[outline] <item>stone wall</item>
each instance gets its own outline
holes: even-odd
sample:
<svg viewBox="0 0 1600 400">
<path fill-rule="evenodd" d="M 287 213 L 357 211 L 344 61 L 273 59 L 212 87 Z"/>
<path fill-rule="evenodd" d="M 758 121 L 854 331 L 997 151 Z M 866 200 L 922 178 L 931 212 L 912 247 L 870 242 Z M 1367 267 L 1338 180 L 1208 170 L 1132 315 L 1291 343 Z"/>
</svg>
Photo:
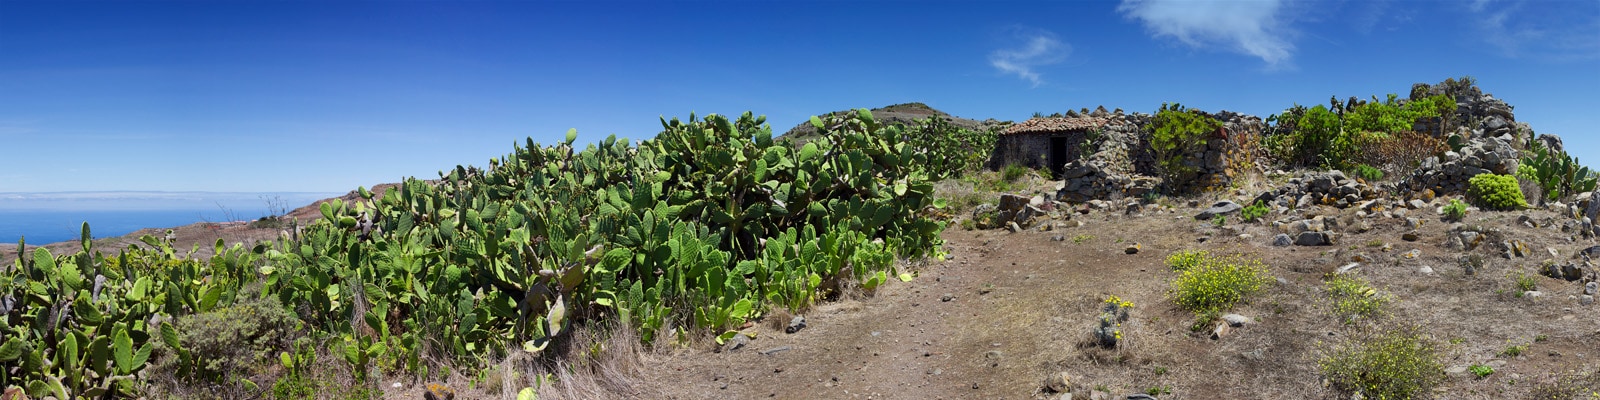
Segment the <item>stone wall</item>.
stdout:
<svg viewBox="0 0 1600 400">
<path fill-rule="evenodd" d="M 1105 115 L 1110 121 L 1102 131 L 1097 151 L 1086 158 L 1067 163 L 1062 170 L 1063 187 L 1057 194 L 1061 200 L 1071 202 L 1141 196 L 1156 190 L 1180 191 L 1227 186 L 1253 163 L 1265 125 L 1259 117 L 1224 111 L 1207 115 L 1224 123 L 1222 132 L 1208 139 L 1206 145 L 1187 155 L 1184 162 L 1197 172 L 1180 179 L 1178 183 L 1165 182 L 1161 179 L 1157 161 L 1150 150 L 1151 115 L 1142 113 L 1125 114 L 1119 111 Z"/>
</svg>

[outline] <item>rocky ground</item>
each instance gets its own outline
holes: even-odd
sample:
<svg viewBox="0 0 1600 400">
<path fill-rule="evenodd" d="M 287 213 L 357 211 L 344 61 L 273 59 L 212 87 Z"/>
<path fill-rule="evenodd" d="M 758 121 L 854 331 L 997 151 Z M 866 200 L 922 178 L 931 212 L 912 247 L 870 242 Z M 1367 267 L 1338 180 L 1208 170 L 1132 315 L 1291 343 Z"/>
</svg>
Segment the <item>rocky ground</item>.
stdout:
<svg viewBox="0 0 1600 400">
<path fill-rule="evenodd" d="M 712 344 L 647 357 L 643 392 L 667 398 L 1062 398 L 1067 390 L 1076 398 L 1122 398 L 1143 393 L 1161 393 L 1156 398 L 1351 398 L 1328 385 L 1317 365 L 1324 351 L 1367 330 L 1415 324 L 1442 348 L 1447 377 L 1434 391 L 1437 398 L 1468 399 L 1534 398 L 1555 390 L 1600 391 L 1600 310 L 1584 292 L 1595 271 L 1578 253 L 1598 243 L 1570 228 L 1567 207 L 1510 212 L 1471 211 L 1462 222 L 1446 221 L 1436 210 L 1447 198 L 1408 204 L 1397 199 L 1347 205 L 1313 205 L 1269 214 L 1262 222 L 1242 223 L 1232 211 L 1222 224 L 1194 218 L 1221 197 L 1159 200 L 1130 215 L 1124 203 L 1106 202 L 1066 211 L 1049 211 L 1024 230 L 947 230 L 949 260 L 907 265 L 921 275 L 911 282 L 890 284 L 864 299 L 828 304 L 804 313 L 806 328 L 786 334 L 786 323 L 759 324 L 745 330 L 755 337 L 738 349 L 721 352 Z M 1264 261 L 1276 283 L 1234 311 L 1251 321 L 1218 337 L 1189 331 L 1194 315 L 1175 306 L 1168 293 L 1174 274 L 1162 263 L 1169 253 L 1192 249 L 1241 254 Z M 1349 323 L 1334 313 L 1322 279 L 1341 270 L 1364 278 L 1392 300 L 1379 317 Z M 1108 294 L 1134 302 L 1124 346 L 1112 351 L 1092 346 L 1090 332 Z M 1308 246 L 1273 243 L 1302 229 L 1332 243 Z M 1575 280 L 1539 275 L 1550 264 L 1579 271 Z M 1518 274 L 1534 277 L 1535 292 L 1525 294 L 1514 285 Z M 1470 365 L 1488 365 L 1497 371 L 1481 379 L 1466 371 Z M 1068 384 L 1049 389 L 1046 379 L 1065 374 Z M 1228 198 L 1244 204 L 1252 192 L 1239 191 Z"/>
</svg>

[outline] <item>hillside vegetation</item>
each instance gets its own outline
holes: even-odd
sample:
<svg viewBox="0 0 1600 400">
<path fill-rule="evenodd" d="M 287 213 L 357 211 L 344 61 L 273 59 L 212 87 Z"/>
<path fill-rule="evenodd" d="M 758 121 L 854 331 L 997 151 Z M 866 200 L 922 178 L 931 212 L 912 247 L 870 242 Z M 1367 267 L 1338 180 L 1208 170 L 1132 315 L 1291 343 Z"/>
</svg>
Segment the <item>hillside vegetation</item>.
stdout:
<svg viewBox="0 0 1600 400">
<path fill-rule="evenodd" d="M 763 116 L 665 118 L 658 136 L 638 142 L 609 137 L 578 149 L 575 130 L 555 145 L 528 141 L 484 166 L 456 166 L 433 180 L 412 179 L 319 204 L 319 217 L 304 226 L 290 225 L 277 240 L 249 245 L 218 240 L 202 253 L 168 237 L 144 236 L 127 248 L 96 248 L 88 225 L 68 252 L 18 244 L 14 262 L 0 274 L 0 388 L 32 398 L 370 398 L 396 395 L 390 382 L 470 382 L 473 387 L 513 387 L 503 397 L 538 398 L 541 386 L 584 373 L 606 374 L 604 367 L 576 367 L 563 358 L 605 359 L 611 348 L 578 332 L 615 332 L 634 345 L 688 349 L 710 340 L 731 350 L 756 338 L 758 320 L 792 333 L 805 326 L 799 315 L 831 301 L 913 280 L 930 265 L 946 268 L 948 225 L 1050 235 L 1050 247 L 1097 243 L 1084 224 L 1116 221 L 1096 230 L 1118 249 L 1088 252 L 1104 271 L 1072 271 L 1092 278 L 1069 284 L 1082 293 L 1040 292 L 1088 298 L 1101 315 L 1093 344 L 1050 347 L 1102 364 L 1127 367 L 1129 343 L 1187 344 L 1184 329 L 1214 341 L 1245 325 L 1231 313 L 1263 296 L 1300 308 L 1312 291 L 1327 291 L 1343 328 L 1323 320 L 1312 332 L 1358 331 L 1370 340 L 1341 341 L 1322 358 L 1281 361 L 1294 369 L 1320 364 L 1321 387 L 1381 398 L 1425 397 L 1441 380 L 1444 361 L 1425 327 L 1369 324 L 1390 310 L 1416 306 L 1380 294 L 1397 287 L 1355 276 L 1359 263 L 1401 265 L 1421 257 L 1421 247 L 1399 255 L 1372 232 L 1396 233 L 1415 243 L 1422 234 L 1461 254 L 1466 277 L 1484 265 L 1481 255 L 1500 241 L 1507 260 L 1532 257 L 1529 245 L 1484 226 L 1505 216 L 1469 220 L 1470 213 L 1548 209 L 1517 224 L 1566 235 L 1568 244 L 1593 239 L 1597 175 L 1561 150 L 1559 140 L 1508 126 L 1509 109 L 1465 80 L 1415 88 L 1411 96 L 1288 108 L 1244 149 L 1240 180 L 1204 193 L 1160 193 L 1068 203 L 1049 190 L 1067 189 L 1046 170 L 981 171 L 995 150 L 999 122 L 956 119 L 918 103 L 827 114 L 775 138 Z M 1174 104 L 1160 107 L 1141 140 L 1166 174 L 1178 177 L 1228 120 Z M 975 236 L 963 247 L 985 249 L 979 257 L 959 256 L 974 276 L 1039 282 L 1017 274 L 1018 261 L 1042 274 L 1064 272 L 1067 256 L 1038 245 L 1020 252 Z M 1000 359 L 996 335 L 1017 336 L 1033 319 L 998 321 L 978 328 L 972 357 Z M 1534 274 L 1594 286 L 1594 268 L 1585 263 L 1546 261 Z M 1270 250 L 1322 245 L 1331 251 L 1224 254 L 1193 250 L 1193 231 L 1208 245 Z M 1152 259 L 1155 248 L 1175 251 L 1166 259 L 1174 278 L 1163 283 L 1126 259 Z M 1063 373 L 1044 385 L 998 393 L 1055 394 L 1075 387 Z M 1135 219 L 1148 214 L 1200 211 L 1202 200 L 1235 197 L 1249 206 L 1220 201 L 1196 217 Z M 1137 293 L 1151 316 L 1132 316 L 1134 303 L 1092 286 L 1117 286 Z M 1005 318 L 962 311 L 920 319 L 944 324 Z M 1518 271 L 1516 298 L 1540 296 L 1534 279 Z M 1303 293 L 1281 278 L 1285 270 L 1321 281 Z M 1010 312 L 1059 307 L 1022 297 Z M 1138 282 L 1107 285 L 1094 277 L 1131 275 L 1138 268 Z M 453 397 L 446 386 L 414 386 L 436 399 Z M 1365 247 L 1335 241 L 1346 232 L 1370 239 Z M 1123 242 L 1128 232 L 1174 236 Z M 1019 336 L 1071 342 L 1063 333 Z M 916 313 L 936 307 L 900 297 Z M 1080 229 L 1069 245 L 1057 229 Z M 1318 270 L 1334 260 L 1352 262 L 1337 270 Z M 1301 351 L 1315 346 L 1301 338 L 1287 346 Z M 1267 332 L 1300 335 L 1298 328 L 1279 326 Z M 1159 335 L 1146 326 L 1179 326 Z M 984 264 L 986 258 L 1009 261 L 1009 266 Z M 1445 223 L 1422 225 L 1437 213 Z M 946 292 L 937 303 L 960 299 Z"/>
</svg>

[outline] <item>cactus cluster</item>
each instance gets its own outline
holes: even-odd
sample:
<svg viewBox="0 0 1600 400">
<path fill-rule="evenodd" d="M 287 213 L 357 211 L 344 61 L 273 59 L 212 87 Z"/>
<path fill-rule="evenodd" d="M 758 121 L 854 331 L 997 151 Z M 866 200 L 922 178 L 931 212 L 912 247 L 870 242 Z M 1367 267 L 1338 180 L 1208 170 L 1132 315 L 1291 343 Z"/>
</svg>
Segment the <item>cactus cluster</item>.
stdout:
<svg viewBox="0 0 1600 400">
<path fill-rule="evenodd" d="M 42 249 L 3 273 L 0 294 L 0 386 L 24 388 L 31 397 L 137 396 L 153 351 L 171 351 L 184 375 L 198 366 L 171 319 L 232 305 L 242 285 L 260 283 L 262 295 L 277 300 L 348 364 L 359 381 L 373 371 L 408 371 L 422 375 L 520 351 L 537 355 L 575 323 L 606 318 L 629 324 L 648 342 L 671 330 L 683 334 L 722 333 L 779 306 L 801 310 L 851 280 L 869 291 L 891 278 L 911 279 L 894 268 L 896 257 L 941 257 L 939 233 L 944 227 L 931 184 L 960 170 L 931 167 L 929 146 L 913 144 L 903 127 L 879 124 L 868 111 L 811 119 L 824 136 L 796 148 L 774 140 L 764 118 L 751 115 L 662 120 L 663 133 L 639 143 L 612 137 L 578 150 L 575 131 L 559 144 L 517 146 L 511 154 L 491 160 L 487 169 L 460 166 L 440 173 L 437 180 L 409 179 L 379 194 L 361 187 L 354 201 L 333 200 L 319 205 L 322 218 L 275 241 L 246 249 L 217 242 L 216 256 L 204 261 L 172 250 L 171 241 L 150 237 L 110 259 L 92 251 L 86 224 L 81 253 L 58 257 Z M 285 368 L 301 364 L 284 351 Z"/>
<path fill-rule="evenodd" d="M 242 284 L 252 278 L 259 248 L 248 250 L 237 244 L 228 249 L 219 239 L 211 260 L 199 260 L 191 257 L 198 247 L 180 256 L 168 242 L 148 235 L 141 239 L 148 247 L 131 246 L 111 258 L 93 249 L 88 223 L 82 226 L 81 249 L 72 255 L 55 255 L 43 248 L 36 248 L 30 257 L 23 253 L 27 243 L 19 243 L 18 259 L 0 275 L 0 385 L 21 388 L 28 396 L 61 398 L 109 396 L 122 397 L 137 394 L 156 341 L 162 341 L 175 357 L 181 374 L 194 373 L 195 359 L 179 342 L 177 329 L 170 322 L 174 316 L 204 312 L 233 303 Z"/>
</svg>

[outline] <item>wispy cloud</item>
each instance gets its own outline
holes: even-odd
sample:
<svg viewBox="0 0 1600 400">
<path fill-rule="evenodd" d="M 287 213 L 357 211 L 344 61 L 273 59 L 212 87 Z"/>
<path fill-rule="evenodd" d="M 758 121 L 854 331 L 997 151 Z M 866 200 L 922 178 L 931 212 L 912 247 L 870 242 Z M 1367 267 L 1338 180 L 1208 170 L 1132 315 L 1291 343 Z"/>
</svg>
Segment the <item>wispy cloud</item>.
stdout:
<svg viewBox="0 0 1600 400">
<path fill-rule="evenodd" d="M 1474 17 L 1483 41 L 1498 50 L 1502 56 L 1513 58 L 1529 57 L 1556 60 L 1587 59 L 1600 59 L 1600 7 L 1599 1 L 1540 2 L 1477 0 L 1467 5 L 1467 9 Z"/>
<path fill-rule="evenodd" d="M 1059 39 L 1054 33 L 1045 30 L 1023 27 L 1014 27 L 1008 30 L 1006 39 L 1011 46 L 996 50 L 990 54 L 988 60 L 993 67 L 1005 74 L 1013 74 L 1032 83 L 1034 88 L 1044 83 L 1041 75 L 1035 68 L 1042 66 L 1061 62 L 1071 54 L 1072 47 Z"/>
<path fill-rule="evenodd" d="M 1288 39 L 1296 33 L 1283 25 L 1285 19 L 1281 0 L 1254 1 L 1220 0 L 1187 1 L 1181 0 L 1123 0 L 1117 10 L 1126 17 L 1139 20 L 1155 37 L 1170 36 L 1187 45 L 1197 48 L 1221 46 L 1233 51 L 1260 58 L 1272 68 L 1284 67 L 1292 58 L 1294 46 Z"/>
</svg>

